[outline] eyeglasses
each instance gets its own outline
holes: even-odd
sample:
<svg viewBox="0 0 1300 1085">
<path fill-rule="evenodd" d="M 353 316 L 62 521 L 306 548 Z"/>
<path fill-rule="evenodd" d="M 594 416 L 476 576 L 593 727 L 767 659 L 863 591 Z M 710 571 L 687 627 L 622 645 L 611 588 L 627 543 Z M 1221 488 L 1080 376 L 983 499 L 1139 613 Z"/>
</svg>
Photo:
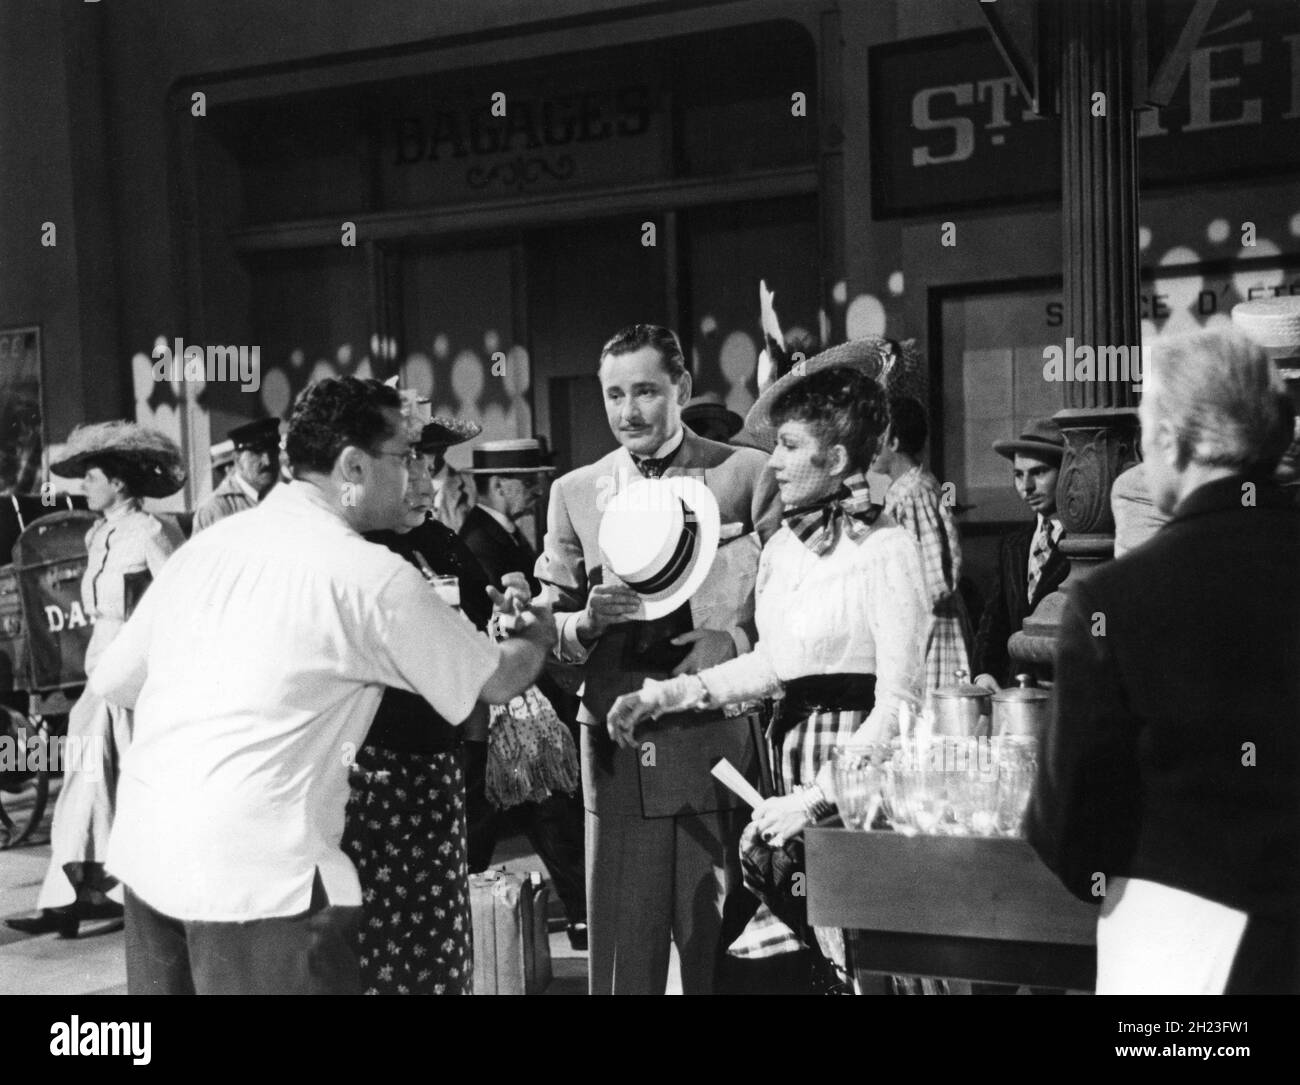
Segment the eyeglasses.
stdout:
<svg viewBox="0 0 1300 1085">
<path fill-rule="evenodd" d="M 368 450 L 370 455 L 379 456 L 390 456 L 402 460 L 406 469 L 410 470 L 423 462 L 423 457 L 416 449 L 408 449 L 398 452 L 379 450 Z"/>
</svg>

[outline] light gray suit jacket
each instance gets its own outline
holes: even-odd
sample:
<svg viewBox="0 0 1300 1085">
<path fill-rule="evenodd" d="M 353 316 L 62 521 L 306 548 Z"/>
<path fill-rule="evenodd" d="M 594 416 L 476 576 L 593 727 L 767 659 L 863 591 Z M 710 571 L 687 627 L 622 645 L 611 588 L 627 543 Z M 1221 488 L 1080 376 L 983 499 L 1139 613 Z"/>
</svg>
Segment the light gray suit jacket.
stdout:
<svg viewBox="0 0 1300 1085">
<path fill-rule="evenodd" d="M 640 688 L 644 678 L 666 678 L 666 672 L 647 669 L 628 658 L 627 649 L 642 623 L 625 623 L 610 627 L 584 656 L 565 649 L 576 644 L 573 626 L 586 605 L 589 590 L 605 579 L 597 533 L 607 499 L 640 476 L 626 451 L 620 448 L 590 466 L 579 468 L 556 480 L 551 489 L 546 540 L 535 570 L 555 610 L 561 660 L 579 663 L 584 681 L 579 721 L 588 727 L 585 753 L 588 807 L 597 813 L 633 813 L 656 816 L 689 811 L 673 806 L 693 790 L 712 789 L 703 744 L 726 742 L 722 727 L 699 727 L 699 716 L 667 716 L 644 729 L 660 749 L 651 773 L 634 751 L 616 748 L 603 727 L 608 709 L 619 695 Z M 722 523 L 740 523 L 745 534 L 756 529 L 764 542 L 780 527 L 782 511 L 774 480 L 763 453 L 703 439 L 685 427 L 684 440 L 665 476 L 692 475 L 704 482 L 717 499 Z M 754 630 L 744 630 L 752 643 Z"/>
</svg>

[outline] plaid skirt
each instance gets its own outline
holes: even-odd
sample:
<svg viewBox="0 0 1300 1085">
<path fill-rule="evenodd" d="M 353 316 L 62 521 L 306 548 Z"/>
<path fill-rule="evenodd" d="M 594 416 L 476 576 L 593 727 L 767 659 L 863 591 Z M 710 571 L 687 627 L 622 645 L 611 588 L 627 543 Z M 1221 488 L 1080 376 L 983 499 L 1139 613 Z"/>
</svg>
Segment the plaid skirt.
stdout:
<svg viewBox="0 0 1300 1085">
<path fill-rule="evenodd" d="M 366 744 L 358 754 L 347 808 L 343 848 L 357 867 L 363 898 L 358 950 L 363 992 L 370 994 L 472 994 L 472 917 L 469 904 L 464 781 L 460 750 L 416 756 Z"/>
<path fill-rule="evenodd" d="M 789 794 L 794 787 L 815 781 L 819 769 L 830 757 L 830 751 L 848 740 L 869 715 L 869 711 L 853 710 L 812 713 L 789 730 L 783 737 L 779 750 L 771 751 L 775 786 L 779 794 Z M 834 929 L 796 931 L 776 916 L 765 902 L 759 908 L 742 933 L 728 948 L 729 955 L 745 959 L 759 959 L 807 948 L 809 937 L 815 937 L 825 955 L 843 968 L 844 958 L 842 933 Z M 758 838 L 752 821 L 744 831 L 740 844 L 743 880 L 747 888 L 762 901 L 765 890 L 764 862 L 754 860 L 768 846 Z"/>
<path fill-rule="evenodd" d="M 925 686 L 926 693 L 955 683 L 955 671 L 962 670 L 970 674 L 971 668 L 969 647 L 973 640 L 968 614 L 961 596 L 955 592 L 945 599 L 932 621 L 925 652 L 926 677 Z"/>
</svg>

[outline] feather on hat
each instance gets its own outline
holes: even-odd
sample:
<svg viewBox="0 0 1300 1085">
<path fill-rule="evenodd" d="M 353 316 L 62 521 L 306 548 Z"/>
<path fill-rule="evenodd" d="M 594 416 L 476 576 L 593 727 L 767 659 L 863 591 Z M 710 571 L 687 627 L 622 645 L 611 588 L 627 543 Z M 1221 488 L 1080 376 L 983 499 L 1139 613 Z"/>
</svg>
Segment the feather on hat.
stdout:
<svg viewBox="0 0 1300 1085">
<path fill-rule="evenodd" d="M 139 496 L 161 498 L 177 492 L 184 484 L 187 476 L 179 448 L 174 441 L 160 431 L 131 422 L 114 421 L 76 427 L 70 435 L 61 459 L 50 467 L 52 474 L 67 478 L 81 478 L 96 459 L 109 456 L 134 466 L 139 472 L 138 484 Z"/>
</svg>

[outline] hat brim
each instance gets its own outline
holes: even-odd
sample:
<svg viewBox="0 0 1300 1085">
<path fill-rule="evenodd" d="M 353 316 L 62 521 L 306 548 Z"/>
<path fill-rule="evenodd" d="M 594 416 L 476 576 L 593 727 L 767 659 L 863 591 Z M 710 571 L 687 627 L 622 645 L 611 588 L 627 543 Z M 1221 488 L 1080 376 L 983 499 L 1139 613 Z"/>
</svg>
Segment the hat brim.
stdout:
<svg viewBox="0 0 1300 1085">
<path fill-rule="evenodd" d="M 770 412 L 776 401 L 788 390 L 821 370 L 839 367 L 854 369 L 877 381 L 881 380 L 883 369 L 883 348 L 892 344 L 889 340 L 869 337 L 847 342 L 828 349 L 802 363 L 764 389 L 746 415 L 744 429 L 769 449 L 775 446 L 777 428 L 771 421 Z M 919 364 L 919 357 L 910 345 L 900 344 L 905 364 L 914 367 Z"/>
<path fill-rule="evenodd" d="M 467 468 L 459 469 L 459 473 L 477 475 L 500 475 L 546 473 L 553 473 L 558 470 L 553 464 L 534 467 L 492 468 Z"/>
<path fill-rule="evenodd" d="M 710 423 L 719 423 L 725 426 L 727 431 L 726 439 L 729 440 L 742 430 L 745 422 L 738 414 L 724 407 L 716 405 L 708 405 L 704 407 L 688 408 L 682 411 L 682 421 L 694 431 L 698 431 L 698 427 Z"/>
<path fill-rule="evenodd" d="M 992 447 L 996 453 L 1008 459 L 1014 459 L 1015 455 L 1020 454 L 1036 457 L 1060 460 L 1063 456 L 1065 446 L 1043 441 L 1016 439 L 994 442 Z"/>
<path fill-rule="evenodd" d="M 101 451 L 78 454 L 51 464 L 50 471 L 56 476 L 72 479 L 83 478 L 87 470 L 97 461 L 114 456 L 136 464 L 139 470 L 135 496 L 153 498 L 168 497 L 178 492 L 184 485 L 187 477 L 184 470 L 162 460 L 145 457 L 134 451 L 127 453 L 110 448 Z"/>
<path fill-rule="evenodd" d="M 671 476 L 652 481 L 668 485 L 697 517 L 697 550 L 685 576 L 674 586 L 661 593 L 642 597 L 642 608 L 631 620 L 653 621 L 674 612 L 697 592 L 707 578 L 717 553 L 721 528 L 720 511 L 715 497 L 704 483 L 688 476 Z M 601 552 L 604 569 L 609 570 L 608 558 Z M 631 485 L 640 485 L 653 480 L 636 480 Z"/>
</svg>

